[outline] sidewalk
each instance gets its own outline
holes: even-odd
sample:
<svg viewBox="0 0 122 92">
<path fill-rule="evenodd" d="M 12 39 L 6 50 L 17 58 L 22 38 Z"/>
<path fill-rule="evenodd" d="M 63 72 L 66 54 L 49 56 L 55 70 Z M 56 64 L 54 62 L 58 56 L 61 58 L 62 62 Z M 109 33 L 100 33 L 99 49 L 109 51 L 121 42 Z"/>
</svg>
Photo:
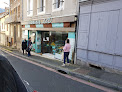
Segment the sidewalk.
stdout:
<svg viewBox="0 0 122 92">
<path fill-rule="evenodd" d="M 82 66 L 70 64 L 72 65 L 63 67 L 61 66 L 62 64 L 62 62 L 58 60 L 51 59 L 40 56 L 42 55 L 35 54 L 30 57 L 26 56 L 28 55 L 23 55 L 22 53 L 17 50 L 10 50 L 10 49 L 6 47 L 2 47 L 1 51 L 2 49 L 2 51 L 6 51 L 8 52 L 16 55 L 22 57 L 33 61 L 44 65 L 50 67 L 59 71 L 63 71 L 68 74 L 72 76 L 73 76 L 83 79 L 87 81 L 92 82 L 96 84 L 104 86 L 110 88 L 117 90 L 121 92 L 122 92 L 122 75 L 114 73 L 110 73 L 103 70 L 97 69 L 95 68 Z"/>
</svg>

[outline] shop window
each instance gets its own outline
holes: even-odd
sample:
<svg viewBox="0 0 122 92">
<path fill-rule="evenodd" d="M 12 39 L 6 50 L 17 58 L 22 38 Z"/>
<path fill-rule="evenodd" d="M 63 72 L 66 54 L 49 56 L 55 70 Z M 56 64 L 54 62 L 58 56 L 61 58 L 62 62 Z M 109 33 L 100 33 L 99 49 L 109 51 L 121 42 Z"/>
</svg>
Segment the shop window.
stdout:
<svg viewBox="0 0 122 92">
<path fill-rule="evenodd" d="M 38 14 L 46 13 L 45 12 L 45 1 L 47 0 L 37 0 L 37 10 Z"/>
<path fill-rule="evenodd" d="M 53 0 L 53 11 L 57 11 L 63 9 L 64 7 L 64 0 Z"/>
<path fill-rule="evenodd" d="M 43 47 L 42 52 L 45 53 L 51 53 L 55 55 L 55 53 L 61 54 L 62 52 L 62 48 L 65 44 L 65 40 L 67 39 L 68 35 L 68 33 L 56 32 L 43 32 L 42 38 L 43 38 L 42 46 L 43 45 L 42 49 Z"/>
<path fill-rule="evenodd" d="M 33 51 L 35 52 L 36 46 L 36 32 L 30 31 L 30 35 L 32 44 L 33 45 L 32 50 Z"/>
<path fill-rule="evenodd" d="M 27 0 L 27 14 L 28 16 L 32 16 L 33 14 L 33 0 Z"/>
<path fill-rule="evenodd" d="M 30 31 L 30 35 L 32 43 L 35 44 L 36 40 L 36 33 L 32 31 Z"/>
</svg>

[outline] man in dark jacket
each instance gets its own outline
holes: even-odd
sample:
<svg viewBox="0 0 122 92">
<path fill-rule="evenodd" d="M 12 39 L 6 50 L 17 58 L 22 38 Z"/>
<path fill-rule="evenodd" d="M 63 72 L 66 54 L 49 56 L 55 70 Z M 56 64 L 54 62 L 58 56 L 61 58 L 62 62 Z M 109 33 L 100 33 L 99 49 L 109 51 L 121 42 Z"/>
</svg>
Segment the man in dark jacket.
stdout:
<svg viewBox="0 0 122 92">
<path fill-rule="evenodd" d="M 23 56 L 24 54 L 24 50 L 28 49 L 27 48 L 27 42 L 25 38 L 22 43 L 22 44 Z"/>
<path fill-rule="evenodd" d="M 32 55 L 31 54 L 30 52 L 32 47 L 31 37 L 29 37 L 27 50 L 28 52 L 28 57 Z"/>
</svg>

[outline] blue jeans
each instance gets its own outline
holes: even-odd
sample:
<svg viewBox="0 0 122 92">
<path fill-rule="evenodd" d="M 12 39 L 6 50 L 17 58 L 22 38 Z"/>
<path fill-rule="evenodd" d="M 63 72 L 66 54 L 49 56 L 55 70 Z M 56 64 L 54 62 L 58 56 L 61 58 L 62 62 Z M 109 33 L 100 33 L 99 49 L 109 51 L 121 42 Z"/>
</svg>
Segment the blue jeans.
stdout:
<svg viewBox="0 0 122 92">
<path fill-rule="evenodd" d="M 28 56 L 31 56 L 30 51 L 28 51 Z"/>
<path fill-rule="evenodd" d="M 64 65 L 67 57 L 67 63 L 69 63 L 69 57 L 68 59 L 69 55 L 69 52 L 64 52 Z"/>
</svg>

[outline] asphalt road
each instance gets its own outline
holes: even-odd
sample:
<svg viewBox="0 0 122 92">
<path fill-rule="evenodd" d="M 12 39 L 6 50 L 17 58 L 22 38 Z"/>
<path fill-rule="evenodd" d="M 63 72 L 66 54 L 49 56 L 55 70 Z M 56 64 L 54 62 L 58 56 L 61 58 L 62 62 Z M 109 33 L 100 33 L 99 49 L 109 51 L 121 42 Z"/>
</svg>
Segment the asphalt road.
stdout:
<svg viewBox="0 0 122 92">
<path fill-rule="evenodd" d="M 20 58 L 15 57 L 17 56 L 13 56 L 4 52 L 1 54 L 3 55 L 8 58 L 8 59 L 17 72 L 21 78 L 23 80 L 24 80 L 28 82 L 30 87 L 34 88 L 33 89 L 38 91 L 39 92 L 106 92 L 104 91 L 91 86 L 85 84 L 71 79 L 72 78 L 65 77 L 65 75 L 62 75 L 58 73 L 54 72 L 39 66 L 28 62 L 25 61 L 27 60 L 23 60 Z"/>
</svg>

